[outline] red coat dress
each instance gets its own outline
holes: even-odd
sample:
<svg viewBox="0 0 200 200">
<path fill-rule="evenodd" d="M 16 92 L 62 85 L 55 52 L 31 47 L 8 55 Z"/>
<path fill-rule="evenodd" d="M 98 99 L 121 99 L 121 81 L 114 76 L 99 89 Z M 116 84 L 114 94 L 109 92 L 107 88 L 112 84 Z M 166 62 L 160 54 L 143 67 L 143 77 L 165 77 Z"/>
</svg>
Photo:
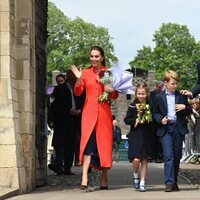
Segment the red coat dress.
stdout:
<svg viewBox="0 0 200 200">
<path fill-rule="evenodd" d="M 106 100 L 104 103 L 99 102 L 98 97 L 103 93 L 104 89 L 103 84 L 99 82 L 98 75 L 95 71 L 95 69 L 92 65 L 91 67 L 83 70 L 82 73 L 81 84 L 75 84 L 74 92 L 77 96 L 81 95 L 84 90 L 86 91 L 86 96 L 85 103 L 83 107 L 82 116 L 82 131 L 80 147 L 80 161 L 82 164 L 84 151 L 89 139 L 92 132 L 95 128 L 96 136 L 97 147 L 99 155 L 101 168 L 102 167 L 110 168 L 112 165 L 112 142 L 113 138 L 112 127 L 112 115 L 109 104 Z M 115 91 L 110 94 L 110 98 L 116 99 L 119 94 Z M 106 70 L 106 67 L 102 67 L 101 70 Z"/>
</svg>

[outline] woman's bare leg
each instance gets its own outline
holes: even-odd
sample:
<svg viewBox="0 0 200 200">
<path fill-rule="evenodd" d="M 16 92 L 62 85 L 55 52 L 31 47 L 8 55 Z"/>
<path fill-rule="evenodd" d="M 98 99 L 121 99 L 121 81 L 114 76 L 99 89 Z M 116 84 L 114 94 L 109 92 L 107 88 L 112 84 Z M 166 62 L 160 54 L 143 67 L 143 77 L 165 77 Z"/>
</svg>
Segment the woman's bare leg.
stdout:
<svg viewBox="0 0 200 200">
<path fill-rule="evenodd" d="M 108 186 L 108 182 L 107 175 L 108 168 L 104 168 L 103 167 L 101 176 L 100 181 L 100 187 L 107 187 Z"/>
<path fill-rule="evenodd" d="M 90 164 L 91 160 L 91 156 L 89 155 L 84 155 L 83 163 L 82 170 L 82 181 L 81 185 L 85 185 L 85 187 L 88 183 L 88 171 Z"/>
</svg>

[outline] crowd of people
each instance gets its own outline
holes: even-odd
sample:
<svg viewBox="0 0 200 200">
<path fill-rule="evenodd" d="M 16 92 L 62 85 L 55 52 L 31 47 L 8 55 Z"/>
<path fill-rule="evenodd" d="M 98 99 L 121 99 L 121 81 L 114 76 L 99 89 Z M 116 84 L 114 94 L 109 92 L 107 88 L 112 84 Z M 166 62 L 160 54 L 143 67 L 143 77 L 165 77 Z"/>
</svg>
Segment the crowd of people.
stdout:
<svg viewBox="0 0 200 200">
<path fill-rule="evenodd" d="M 104 50 L 98 46 L 94 46 L 90 49 L 89 58 L 91 66 L 87 68 L 81 69 L 74 65 L 66 72 L 66 76 L 61 74 L 56 77 L 57 85 L 51 95 L 53 100 L 49 107 L 48 118 L 49 127 L 53 128 L 54 132 L 52 145 L 55 151 L 55 161 L 48 166 L 58 175 L 74 175 L 71 169 L 72 165 L 82 166 L 82 177 L 80 189 L 86 190 L 89 183 L 88 173 L 93 169 L 101 171 L 100 181 L 99 185 L 101 190 L 108 190 L 108 170 L 112 167 L 113 159 L 116 163 L 120 160 L 119 151 L 119 147 L 121 140 L 121 130 L 114 115 L 112 114 L 110 105 L 111 99 L 116 99 L 118 96 L 118 91 L 114 90 L 111 84 L 102 84 L 100 80 L 100 73 L 108 70 L 106 63 Z M 187 99 L 190 96 L 194 97 L 199 94 L 200 86 L 200 77 L 196 86 L 192 92 L 186 90 L 178 91 L 179 76 L 175 71 L 169 70 L 164 73 L 163 81 L 157 81 L 155 90 L 150 92 L 147 84 L 143 80 L 136 85 L 135 92 L 135 98 L 128 108 L 124 120 L 125 124 L 130 125 L 130 130 L 128 136 L 128 158 L 132 164 L 133 173 L 132 180 L 133 187 L 141 192 L 146 192 L 145 182 L 147 174 L 148 161 L 155 158 L 155 162 L 164 162 L 164 176 L 165 192 L 179 191 L 178 182 L 178 176 L 180 160 L 182 156 L 182 145 L 185 135 L 189 133 L 187 125 L 187 118 L 192 112 L 192 108 Z M 105 101 L 99 101 L 99 97 L 106 91 L 109 95 Z M 198 63 L 198 68 L 200 72 L 200 63 Z"/>
</svg>

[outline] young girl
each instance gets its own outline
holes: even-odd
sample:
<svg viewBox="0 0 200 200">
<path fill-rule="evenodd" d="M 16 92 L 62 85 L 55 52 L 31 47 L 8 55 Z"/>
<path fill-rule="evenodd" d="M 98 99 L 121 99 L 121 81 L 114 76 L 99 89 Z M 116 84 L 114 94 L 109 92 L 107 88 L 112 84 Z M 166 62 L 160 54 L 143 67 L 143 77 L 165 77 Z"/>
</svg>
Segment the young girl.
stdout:
<svg viewBox="0 0 200 200">
<path fill-rule="evenodd" d="M 152 152 L 152 132 L 151 123 L 149 122 L 151 119 L 151 112 L 150 110 L 148 98 L 148 89 L 146 83 L 139 83 L 136 87 L 135 96 L 135 100 L 129 106 L 124 120 L 126 124 L 131 126 L 129 135 L 128 140 L 129 146 L 128 153 L 128 157 L 131 162 L 132 160 L 133 172 L 133 185 L 135 189 L 139 189 L 141 193 L 146 191 L 145 184 L 147 169 L 148 158 L 151 156 Z M 149 111 L 142 111 L 143 110 L 138 111 L 138 105 L 142 105 L 141 104 L 146 106 L 149 107 Z M 144 113 L 145 112 L 146 115 L 147 113 L 148 112 L 148 120 L 146 117 L 146 120 L 141 120 L 141 118 Z"/>
</svg>

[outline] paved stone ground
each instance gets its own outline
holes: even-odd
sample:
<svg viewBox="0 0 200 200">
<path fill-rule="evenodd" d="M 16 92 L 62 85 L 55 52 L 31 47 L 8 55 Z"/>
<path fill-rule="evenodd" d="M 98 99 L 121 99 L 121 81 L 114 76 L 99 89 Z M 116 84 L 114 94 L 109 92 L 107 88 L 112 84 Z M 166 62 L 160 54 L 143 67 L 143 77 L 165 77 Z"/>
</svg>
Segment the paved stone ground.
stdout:
<svg viewBox="0 0 200 200">
<path fill-rule="evenodd" d="M 124 199 L 129 200 L 135 199 L 142 200 L 146 199 L 157 200 L 169 200 L 167 199 L 176 200 L 181 200 L 185 199 L 189 200 L 199 200 L 200 194 L 199 186 L 200 184 L 200 165 L 190 164 L 181 164 L 179 181 L 181 192 L 174 192 L 169 194 L 164 192 L 163 175 L 163 164 L 149 163 L 149 172 L 147 178 L 147 192 L 141 194 L 134 190 L 132 186 L 131 179 L 132 173 L 131 164 L 126 162 L 120 162 L 115 164 L 114 164 L 112 169 L 109 173 L 109 191 L 98 191 L 90 193 L 90 191 L 94 190 L 98 190 L 98 185 L 93 184 L 89 188 L 89 194 L 84 192 L 79 189 L 81 178 L 81 167 L 73 167 L 72 171 L 77 174 L 73 176 L 66 175 L 60 176 L 55 175 L 52 171 L 48 171 L 48 180 L 47 186 L 37 188 L 32 192 L 28 194 L 21 195 L 7 199 L 18 200 L 33 200 L 37 199 L 50 200 L 63 200 L 68 199 L 81 200 L 91 200 L 95 199 L 100 200 L 104 199 L 111 200 L 115 199 L 120 200 Z M 1 197 L 1 190 L 0 192 L 0 199 L 6 199 Z M 9 196 L 16 196 L 14 194 Z M 90 176 L 92 178 L 94 174 Z M 113 199 L 113 195 L 115 196 Z"/>
<path fill-rule="evenodd" d="M 18 195 L 19 193 L 18 189 L 14 188 L 10 188 L 0 187 L 0 200 L 2 200 L 12 196 Z"/>
<path fill-rule="evenodd" d="M 180 169 L 180 176 L 184 178 L 188 183 L 193 185 L 194 187 L 199 189 L 200 187 L 200 164 L 181 164 Z"/>
<path fill-rule="evenodd" d="M 51 188 L 49 189 L 53 189 L 57 190 L 57 188 L 61 188 L 60 189 L 64 188 L 71 189 L 79 187 L 81 183 L 81 167 L 73 167 L 72 170 L 76 175 L 55 175 L 54 171 L 48 170 L 47 187 Z"/>
<path fill-rule="evenodd" d="M 74 176 L 65 175 L 59 176 L 55 176 L 55 172 L 54 174 L 51 170 L 48 170 L 48 176 L 47 185 L 44 189 L 57 190 L 58 188 L 63 189 L 67 187 L 67 189 L 71 189 L 79 187 L 81 182 L 81 167 L 73 167 L 72 170 L 76 175 Z M 187 163 L 189 164 L 182 164 L 181 163 L 179 176 L 184 179 L 190 184 L 192 185 L 197 189 L 199 189 L 200 187 L 200 164 L 191 164 Z M 155 164 L 157 165 L 162 165 L 160 166 L 164 165 L 162 163 L 160 164 Z M 38 188 L 39 190 L 41 189 L 42 191 L 42 188 Z"/>
</svg>

